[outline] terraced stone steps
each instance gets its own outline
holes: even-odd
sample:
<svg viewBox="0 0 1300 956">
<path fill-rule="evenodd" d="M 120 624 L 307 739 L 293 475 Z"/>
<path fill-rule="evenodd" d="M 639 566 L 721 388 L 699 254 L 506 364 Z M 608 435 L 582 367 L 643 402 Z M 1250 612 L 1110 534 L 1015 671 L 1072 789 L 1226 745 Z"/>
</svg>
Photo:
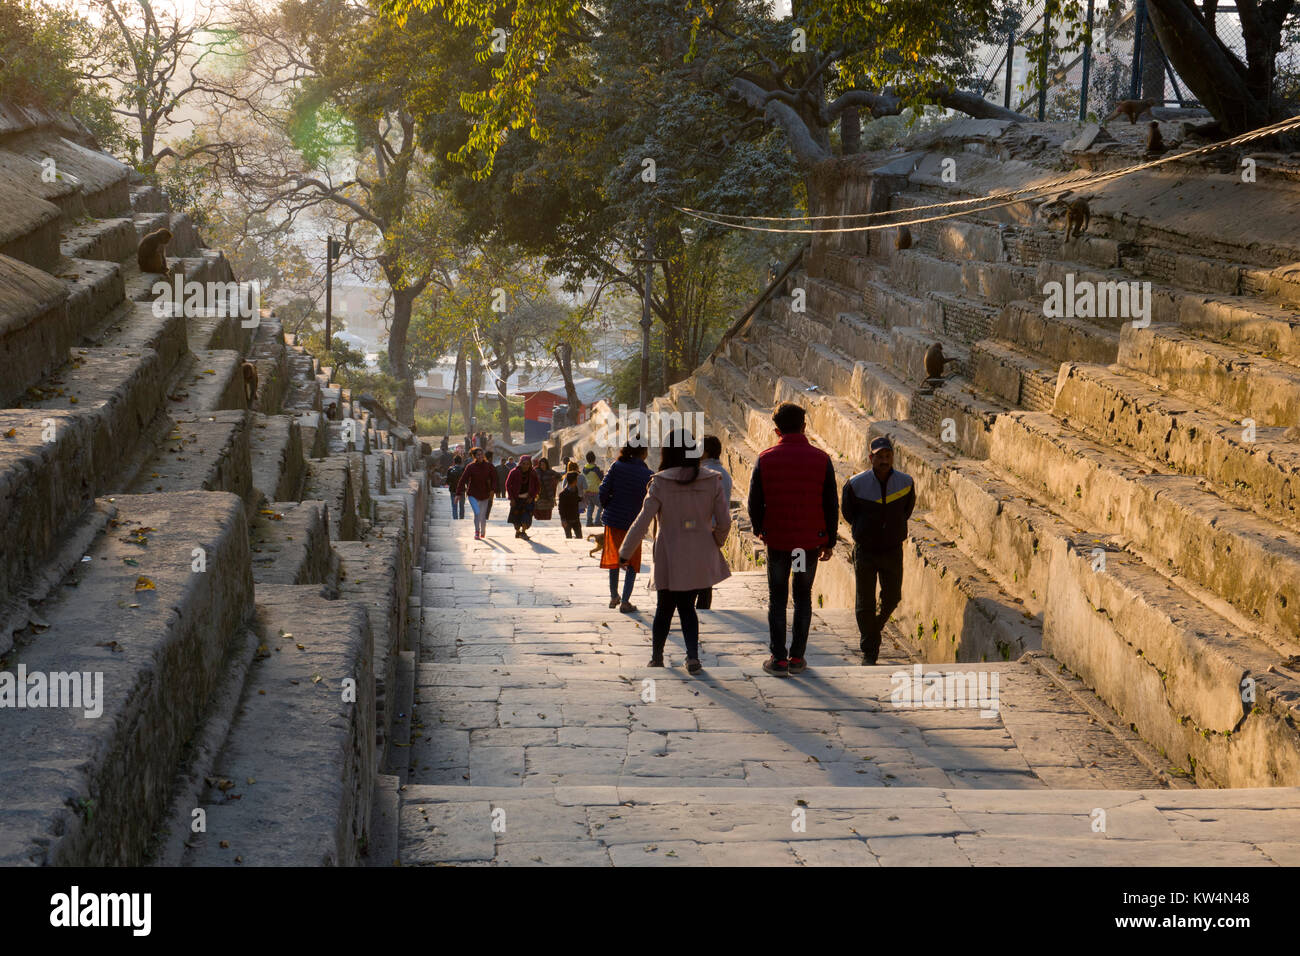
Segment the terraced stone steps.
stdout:
<svg viewBox="0 0 1300 956">
<path fill-rule="evenodd" d="M 0 859 L 9 864 L 135 865 L 141 862 L 169 801 L 173 771 L 218 679 L 230 644 L 251 608 L 253 591 L 242 502 L 231 494 L 188 492 L 100 499 L 94 507 L 107 521 L 87 549 L 86 556 L 37 609 L 36 624 L 18 635 L 15 649 L 4 658 L 7 671 L 102 674 L 102 714 L 87 717 L 84 708 L 15 709 L 6 711 L 6 746 L 0 754 L 0 777 L 7 800 L 0 814 Z M 195 547 L 204 549 L 210 573 L 192 571 Z"/>
</svg>

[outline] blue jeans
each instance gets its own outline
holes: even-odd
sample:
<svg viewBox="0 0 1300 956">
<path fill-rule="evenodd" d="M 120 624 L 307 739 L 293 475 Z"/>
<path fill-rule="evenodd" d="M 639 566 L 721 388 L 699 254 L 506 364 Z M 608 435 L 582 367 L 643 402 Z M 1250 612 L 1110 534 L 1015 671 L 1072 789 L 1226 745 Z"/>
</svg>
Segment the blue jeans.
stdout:
<svg viewBox="0 0 1300 956">
<path fill-rule="evenodd" d="M 585 492 L 584 497 L 586 512 L 586 517 L 585 522 L 588 527 L 594 526 L 600 509 L 598 492 Z"/>
<path fill-rule="evenodd" d="M 786 606 L 789 596 L 794 552 L 769 549 L 767 557 L 767 573 L 769 592 L 769 611 L 770 653 L 778 660 L 786 659 Z M 804 658 L 812 615 L 811 594 L 818 563 L 818 550 L 814 548 L 803 551 L 804 570 L 793 570 L 793 601 L 794 607 L 789 654 L 793 658 Z"/>
<path fill-rule="evenodd" d="M 453 495 L 451 501 L 452 519 L 463 519 L 465 516 L 465 495 Z"/>
<path fill-rule="evenodd" d="M 490 512 L 492 499 L 480 499 L 470 496 L 469 501 L 474 518 L 475 533 L 479 535 L 485 535 L 488 517 Z"/>
<path fill-rule="evenodd" d="M 625 603 L 629 603 L 633 590 L 637 571 L 626 567 L 621 600 Z M 618 569 L 612 567 L 609 571 L 610 594 L 612 599 L 618 597 Z"/>
</svg>

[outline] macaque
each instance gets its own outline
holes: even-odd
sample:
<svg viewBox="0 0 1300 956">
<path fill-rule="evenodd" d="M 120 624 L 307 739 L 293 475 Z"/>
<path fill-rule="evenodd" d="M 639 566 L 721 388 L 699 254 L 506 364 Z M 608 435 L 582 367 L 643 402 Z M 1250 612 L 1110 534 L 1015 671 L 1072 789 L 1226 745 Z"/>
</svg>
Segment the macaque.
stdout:
<svg viewBox="0 0 1300 956">
<path fill-rule="evenodd" d="M 258 372 L 255 364 L 251 362 L 246 361 L 242 363 L 242 373 L 244 389 L 247 404 L 251 406 L 255 400 L 258 388 Z"/>
<path fill-rule="evenodd" d="M 1149 124 L 1149 128 L 1146 152 L 1152 155 L 1157 155 L 1166 151 L 1166 147 L 1160 130 L 1158 122 L 1153 120 Z"/>
<path fill-rule="evenodd" d="M 942 378 L 946 363 L 958 361 L 957 357 L 944 357 L 941 342 L 936 342 L 927 349 L 924 358 L 925 371 L 928 378 Z"/>
<path fill-rule="evenodd" d="M 1072 237 L 1076 238 L 1087 230 L 1090 220 L 1090 210 L 1086 199 L 1079 198 L 1069 202 L 1066 208 L 1065 220 L 1065 238 L 1068 242 Z"/>
<path fill-rule="evenodd" d="M 165 275 L 170 275 L 165 254 L 165 247 L 173 238 L 172 232 L 166 228 L 161 228 L 145 235 L 140 241 L 137 252 L 137 262 L 142 273 L 159 273 Z"/>
<path fill-rule="evenodd" d="M 330 401 L 325 409 L 327 420 L 339 420 L 340 416 L 338 410 L 337 403 Z"/>
<path fill-rule="evenodd" d="M 1147 112 L 1156 104 L 1154 100 L 1122 100 L 1111 115 L 1106 118 L 1106 123 L 1122 115 L 1128 117 L 1131 125 L 1135 124 L 1138 117 Z"/>
<path fill-rule="evenodd" d="M 909 249 L 912 245 L 912 235 L 907 225 L 901 225 L 897 232 L 895 242 L 895 248 L 899 250 Z"/>
</svg>

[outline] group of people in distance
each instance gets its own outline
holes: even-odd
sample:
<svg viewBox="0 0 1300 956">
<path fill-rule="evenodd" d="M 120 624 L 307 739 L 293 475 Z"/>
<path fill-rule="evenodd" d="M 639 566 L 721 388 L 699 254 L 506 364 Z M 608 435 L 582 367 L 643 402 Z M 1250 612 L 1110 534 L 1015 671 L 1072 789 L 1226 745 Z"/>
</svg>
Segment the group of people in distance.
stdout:
<svg viewBox="0 0 1300 956">
<path fill-rule="evenodd" d="M 585 507 L 588 528 L 597 516 L 604 533 L 600 566 L 609 572 L 610 606 L 628 614 L 639 610 L 630 601 L 641 562 L 641 542 L 655 524 L 651 583 L 658 596 L 652 626 L 651 667 L 664 666 L 664 651 L 674 615 L 680 622 L 689 674 L 700 672 L 698 611 L 712 608 L 712 589 L 731 574 L 721 550 L 731 528 L 731 477 L 721 463 L 721 441 L 715 436 L 705 435 L 699 442 L 681 428 L 664 436 L 656 472 L 647 465 L 650 449 L 633 436 L 605 472 L 590 451 L 584 465 L 567 459 L 560 472 L 545 459 L 522 455 L 502 480 L 486 449 L 475 447 L 467 464 L 457 454 L 446 478 L 451 489 L 453 518 L 463 518 L 466 496 L 475 517 L 475 540 L 485 537 L 493 497 L 506 496 L 516 536 L 527 539 L 532 520 L 549 520 L 557 499 L 566 537 L 582 537 L 581 510 Z M 870 468 L 852 476 L 840 490 L 831 458 L 806 438 L 804 409 L 784 402 L 772 413 L 776 443 L 759 454 L 751 476 L 746 507 L 753 531 L 765 544 L 769 600 L 769 656 L 763 670 L 780 677 L 803 672 L 812 614 L 812 593 L 818 563 L 829 560 L 837 543 L 840 513 L 851 527 L 856 590 L 855 608 L 863 665 L 876 664 L 884 626 L 902 598 L 904 540 L 917 497 L 911 477 L 893 468 L 893 445 L 887 436 L 870 442 Z M 793 613 L 787 645 L 787 603 L 793 596 Z"/>
</svg>

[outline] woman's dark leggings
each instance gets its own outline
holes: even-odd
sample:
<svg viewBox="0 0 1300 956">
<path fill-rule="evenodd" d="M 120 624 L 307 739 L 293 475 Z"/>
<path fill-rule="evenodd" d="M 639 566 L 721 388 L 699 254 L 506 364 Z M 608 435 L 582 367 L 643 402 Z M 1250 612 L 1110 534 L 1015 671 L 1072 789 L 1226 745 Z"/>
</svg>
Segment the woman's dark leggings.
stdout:
<svg viewBox="0 0 1300 956">
<path fill-rule="evenodd" d="M 698 638 L 699 630 L 695 604 L 698 590 L 676 591 L 661 589 L 657 591 L 657 605 L 652 625 L 653 650 L 656 656 L 661 656 L 665 646 L 674 611 L 677 613 L 681 626 L 688 659 L 698 659 Z"/>
</svg>

